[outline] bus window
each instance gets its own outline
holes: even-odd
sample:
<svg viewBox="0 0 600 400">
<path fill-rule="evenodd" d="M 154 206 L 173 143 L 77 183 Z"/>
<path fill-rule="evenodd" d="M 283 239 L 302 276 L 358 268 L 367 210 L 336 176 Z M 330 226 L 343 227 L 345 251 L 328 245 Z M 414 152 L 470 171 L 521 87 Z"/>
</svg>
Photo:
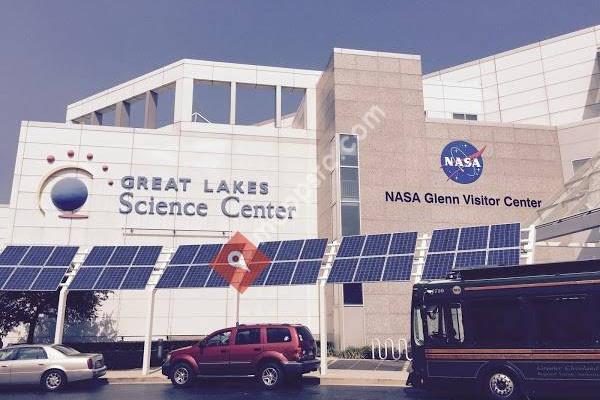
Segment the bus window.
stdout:
<svg viewBox="0 0 600 400">
<path fill-rule="evenodd" d="M 530 324 L 525 316 L 525 312 L 521 306 L 521 301 L 516 298 L 495 298 L 491 299 L 473 300 L 466 305 L 470 318 L 470 332 L 475 343 L 480 346 L 504 347 L 519 346 L 527 345 L 529 340 L 529 332 L 528 328 Z"/>
<path fill-rule="evenodd" d="M 441 306 L 437 305 L 431 305 L 426 307 L 427 325 L 427 336 L 429 340 L 433 343 L 439 344 L 446 343 L 446 332 L 444 320 L 444 310 Z"/>
<path fill-rule="evenodd" d="M 424 344 L 423 319 L 422 321 L 421 311 L 420 308 L 413 308 L 413 336 L 415 344 L 420 346 Z"/>
<path fill-rule="evenodd" d="M 449 330 L 448 335 L 450 342 L 457 343 L 464 343 L 464 330 L 463 323 L 462 308 L 460 304 L 450 304 L 450 319 L 451 317 L 450 326 L 451 327 Z"/>
<path fill-rule="evenodd" d="M 595 324 L 595 312 L 593 304 L 590 298 L 586 296 L 576 295 L 568 296 L 556 296 L 532 299 L 531 304 L 537 317 L 537 338 L 540 345 L 544 346 L 561 347 L 584 346 L 596 345 L 598 340 L 597 333 L 594 328 Z"/>
</svg>

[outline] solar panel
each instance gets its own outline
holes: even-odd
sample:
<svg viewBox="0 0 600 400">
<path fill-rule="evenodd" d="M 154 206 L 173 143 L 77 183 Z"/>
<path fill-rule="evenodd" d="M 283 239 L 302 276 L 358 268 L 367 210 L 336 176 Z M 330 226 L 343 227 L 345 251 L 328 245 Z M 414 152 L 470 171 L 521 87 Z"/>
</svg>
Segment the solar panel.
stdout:
<svg viewBox="0 0 600 400">
<path fill-rule="evenodd" d="M 32 246 L 24 257 L 21 261 L 19 265 L 26 266 L 43 266 L 46 262 L 53 251 L 55 247 L 51 246 Z"/>
<path fill-rule="evenodd" d="M 105 268 L 99 278 L 94 287 L 95 290 L 114 290 L 119 289 L 122 282 L 128 270 L 128 267 L 113 267 L 109 268 Z"/>
<path fill-rule="evenodd" d="M 520 243 L 520 223 L 513 223 L 511 224 L 492 225 L 490 231 L 489 249 L 490 248 L 519 247 Z"/>
<path fill-rule="evenodd" d="M 174 255 L 169 263 L 171 265 L 183 265 L 192 263 L 196 254 L 200 247 L 199 245 L 183 245 L 179 246 Z"/>
<path fill-rule="evenodd" d="M 336 258 L 331 269 L 328 279 L 328 283 L 335 283 L 352 282 L 354 275 L 358 262 L 358 258 Z"/>
<path fill-rule="evenodd" d="M 42 268 L 17 268 L 11 276 L 4 285 L 3 290 L 13 291 L 16 290 L 28 290 L 32 283 L 40 272 Z"/>
<path fill-rule="evenodd" d="M 107 264 L 107 265 L 112 266 L 118 266 L 131 265 L 139 249 L 139 246 L 118 246 L 115 250 Z"/>
<path fill-rule="evenodd" d="M 251 287 L 252 286 L 259 286 L 264 285 L 265 282 L 269 274 L 272 264 L 270 264 L 265 267 L 252 283 Z"/>
<path fill-rule="evenodd" d="M 275 260 L 279 261 L 296 260 L 299 258 L 304 242 L 303 240 L 294 240 L 290 241 L 284 241 L 282 242 L 276 257 Z"/>
<path fill-rule="evenodd" d="M 95 246 L 90 252 L 84 261 L 83 266 L 102 266 L 106 265 L 112 254 L 115 250 L 115 246 Z"/>
<path fill-rule="evenodd" d="M 393 233 L 391 241 L 389 251 L 389 255 L 413 254 L 415 250 L 417 237 L 417 232 L 406 232 L 404 233 Z"/>
<path fill-rule="evenodd" d="M 60 246 L 56 247 L 54 251 L 48 260 L 45 265 L 48 266 L 69 266 L 73 260 L 78 250 L 78 247 L 70 246 Z"/>
<path fill-rule="evenodd" d="M 275 259 L 277 252 L 281 243 L 280 241 L 274 241 L 270 242 L 263 242 L 259 244 L 258 248 L 261 252 L 261 253 L 270 259 L 273 260 Z"/>
<path fill-rule="evenodd" d="M 197 288 L 204 287 L 212 270 L 212 268 L 208 265 L 192 265 L 189 269 L 183 281 L 180 286 L 182 288 Z"/>
<path fill-rule="evenodd" d="M 194 259 L 193 264 L 210 264 L 215 258 L 223 246 L 222 244 L 206 244 L 201 246 L 199 250 Z"/>
<path fill-rule="evenodd" d="M 456 250 L 459 232 L 459 228 L 454 228 L 450 229 L 435 230 L 433 231 L 431 241 L 429 247 L 429 252 L 445 252 L 452 251 Z"/>
<path fill-rule="evenodd" d="M 227 287 L 230 285 L 229 284 L 220 274 L 213 270 L 205 286 L 206 287 Z"/>
<path fill-rule="evenodd" d="M 387 257 L 382 279 L 384 281 L 410 281 L 411 277 L 412 270 L 413 264 L 413 255 L 403 256 L 391 256 Z"/>
<path fill-rule="evenodd" d="M 120 289 L 123 290 L 130 289 L 134 289 L 141 290 L 145 288 L 152 273 L 154 268 L 152 267 L 131 267 L 128 271 L 126 276 L 121 285 Z"/>
<path fill-rule="evenodd" d="M 185 275 L 188 270 L 188 266 L 170 266 L 165 269 L 156 286 L 158 288 L 175 288 L 179 287 Z"/>
<path fill-rule="evenodd" d="M 506 249 L 502 250 L 490 250 L 488 257 L 487 265 L 494 266 L 510 266 L 519 265 L 520 249 Z"/>
<path fill-rule="evenodd" d="M 265 282 L 265 286 L 285 285 L 289 285 L 291 281 L 296 265 L 296 262 L 276 262 L 273 263 L 269 274 Z"/>
<path fill-rule="evenodd" d="M 5 283 L 8 279 L 15 269 L 14 267 L 0 267 L 0 288 L 2 288 Z"/>
<path fill-rule="evenodd" d="M 372 257 L 368 258 L 361 258 L 358 265 L 353 281 L 356 282 L 367 282 L 380 281 L 383 273 L 385 261 L 385 257 Z"/>
<path fill-rule="evenodd" d="M 321 266 L 321 260 L 312 260 L 310 261 L 299 261 L 296 267 L 291 283 L 292 285 L 313 284 L 317 281 L 319 274 Z"/>
<path fill-rule="evenodd" d="M 446 277 L 453 267 L 455 254 L 456 253 L 452 252 L 450 253 L 431 253 L 427 255 L 423 272 L 423 279 L 438 279 Z"/>
<path fill-rule="evenodd" d="M 31 286 L 30 290 L 37 291 L 56 291 L 63 279 L 68 268 L 43 268 L 38 276 Z"/>
<path fill-rule="evenodd" d="M 486 250 L 478 251 L 458 252 L 456 255 L 454 266 L 457 267 L 463 267 L 482 266 L 486 265 Z"/>
<path fill-rule="evenodd" d="M 317 259 L 321 260 L 325 253 L 327 245 L 327 239 L 310 239 L 306 240 L 299 259 L 307 260 L 308 259 Z"/>
<path fill-rule="evenodd" d="M 380 234 L 376 235 L 367 235 L 364 246 L 362 250 L 362 256 L 385 255 L 387 254 L 391 237 L 391 234 Z"/>
<path fill-rule="evenodd" d="M 103 267 L 88 267 L 84 268 L 80 268 L 73 280 L 69 286 L 69 290 L 93 290 L 95 282 L 99 277 L 103 270 Z"/>
<path fill-rule="evenodd" d="M 489 226 L 477 226 L 475 227 L 465 227 L 460 230 L 460 235 L 458 247 L 458 250 L 467 250 L 482 249 L 486 249 L 488 244 L 488 236 L 490 228 Z"/>
<path fill-rule="evenodd" d="M 132 263 L 132 265 L 139 266 L 153 266 L 155 265 L 162 250 L 162 246 L 141 246 Z"/>
<path fill-rule="evenodd" d="M 15 266 L 19 264 L 21 260 L 28 250 L 30 246 L 7 246 L 4 250 L 0 256 L 0 265 L 11 265 Z"/>
<path fill-rule="evenodd" d="M 337 253 L 337 257 L 353 257 L 360 256 L 364 242 L 365 242 L 365 236 L 344 236 L 342 240 L 340 247 Z"/>
</svg>

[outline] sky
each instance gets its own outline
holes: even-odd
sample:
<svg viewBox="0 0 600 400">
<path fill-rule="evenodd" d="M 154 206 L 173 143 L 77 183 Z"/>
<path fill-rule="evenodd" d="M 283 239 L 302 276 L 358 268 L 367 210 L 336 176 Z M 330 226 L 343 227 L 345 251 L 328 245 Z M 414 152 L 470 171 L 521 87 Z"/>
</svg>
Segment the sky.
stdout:
<svg viewBox="0 0 600 400">
<path fill-rule="evenodd" d="M 0 204 L 9 201 L 20 122 L 24 120 L 64 122 L 66 105 L 180 59 L 188 58 L 297 68 L 324 69 L 334 47 L 421 54 L 424 74 L 594 25 L 600 24 L 600 0 L 557 1 L 553 0 L 450 0 L 442 1 L 414 0 L 376 1 L 331 0 L 213 1 L 191 0 L 96 0 L 0 1 Z"/>
</svg>

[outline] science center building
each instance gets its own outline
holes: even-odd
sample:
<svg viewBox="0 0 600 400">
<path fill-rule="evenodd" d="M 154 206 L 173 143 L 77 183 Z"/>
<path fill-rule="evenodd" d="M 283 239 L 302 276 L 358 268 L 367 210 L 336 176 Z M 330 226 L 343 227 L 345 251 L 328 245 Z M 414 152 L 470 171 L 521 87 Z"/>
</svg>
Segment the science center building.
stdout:
<svg viewBox="0 0 600 400">
<path fill-rule="evenodd" d="M 80 263 L 94 245 L 163 245 L 155 270 L 163 269 L 179 245 L 224 243 L 237 231 L 254 242 L 316 238 L 341 241 L 342 236 L 416 231 L 420 240 L 438 229 L 519 222 L 523 229 L 538 220 L 550 206 L 555 206 L 569 181 L 600 151 L 600 25 L 425 75 L 421 74 L 421 56 L 335 48 L 323 71 L 318 71 L 184 59 L 68 105 L 65 123 L 24 121 L 21 125 L 10 203 L 0 207 L 0 242 L 4 245 L 79 245 L 74 264 Z M 340 347 L 371 344 L 371 339 L 409 337 L 411 281 L 399 282 L 338 283 L 326 285 L 328 339 Z M 154 338 L 196 337 L 236 323 L 236 290 L 231 287 L 159 290 L 155 293 Z M 239 322 L 285 322 L 306 324 L 319 335 L 319 291 L 318 285 L 252 286 L 240 296 Z M 102 307 L 96 329 L 71 327 L 65 333 L 65 341 L 108 339 L 140 340 L 144 336 L 147 296 L 143 291 L 114 291 Z M 536 252 L 536 261 L 578 258 L 579 252 L 547 248 Z M 412 279 L 418 279 L 423 266 L 412 268 Z"/>
</svg>

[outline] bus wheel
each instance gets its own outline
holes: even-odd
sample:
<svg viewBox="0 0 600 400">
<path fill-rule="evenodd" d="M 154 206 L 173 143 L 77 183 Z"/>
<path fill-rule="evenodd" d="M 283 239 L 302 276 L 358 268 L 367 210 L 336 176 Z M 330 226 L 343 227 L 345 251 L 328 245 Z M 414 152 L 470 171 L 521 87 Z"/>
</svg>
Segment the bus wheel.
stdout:
<svg viewBox="0 0 600 400">
<path fill-rule="evenodd" d="M 503 370 L 499 370 L 487 375 L 487 379 L 483 382 L 484 390 L 486 393 L 488 398 L 492 400 L 517 400 L 522 398 L 521 391 L 518 380 L 514 376 L 513 374 Z"/>
</svg>

